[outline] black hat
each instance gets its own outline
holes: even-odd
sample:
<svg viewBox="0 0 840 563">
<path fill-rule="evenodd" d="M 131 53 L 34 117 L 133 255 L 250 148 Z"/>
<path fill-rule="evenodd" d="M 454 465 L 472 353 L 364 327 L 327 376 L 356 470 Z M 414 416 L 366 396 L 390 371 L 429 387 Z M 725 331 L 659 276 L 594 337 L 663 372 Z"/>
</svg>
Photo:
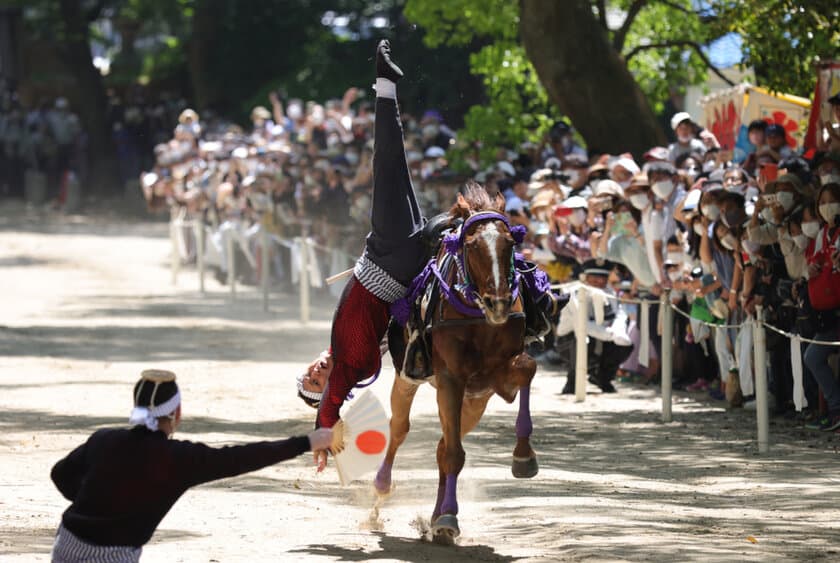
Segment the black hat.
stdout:
<svg viewBox="0 0 840 563">
<path fill-rule="evenodd" d="M 827 100 L 829 104 L 836 105 L 840 105 L 840 92 L 838 92 L 838 93 L 832 96 Z"/>
<path fill-rule="evenodd" d="M 765 131 L 766 135 L 776 135 L 785 136 L 785 131 L 782 125 L 775 123 L 768 125 Z"/>
<path fill-rule="evenodd" d="M 600 258 L 592 258 L 582 263 L 583 273 L 587 275 L 608 276 L 615 266 L 615 264 L 608 260 Z"/>
</svg>

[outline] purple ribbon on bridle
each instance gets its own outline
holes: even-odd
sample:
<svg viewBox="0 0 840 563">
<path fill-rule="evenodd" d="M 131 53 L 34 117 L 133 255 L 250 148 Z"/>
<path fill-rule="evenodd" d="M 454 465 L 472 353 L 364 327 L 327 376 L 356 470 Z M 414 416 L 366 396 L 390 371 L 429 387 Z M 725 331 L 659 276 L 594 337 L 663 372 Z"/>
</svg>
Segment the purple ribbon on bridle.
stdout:
<svg viewBox="0 0 840 563">
<path fill-rule="evenodd" d="M 469 228 L 477 223 L 491 221 L 502 221 L 513 237 L 515 244 L 521 244 L 527 230 L 523 225 L 511 226 L 507 216 L 495 211 L 482 211 L 469 216 L 458 231 L 445 236 L 442 241 L 445 251 L 454 258 L 463 283 L 450 286 L 444 279 L 437 265 L 437 258 L 432 258 L 421 272 L 411 283 L 405 297 L 394 302 L 391 307 L 392 316 L 403 326 L 407 322 L 413 304 L 425 288 L 431 275 L 436 277 L 439 283 L 441 293 L 448 303 L 458 312 L 464 315 L 478 318 L 484 316 L 483 310 L 477 305 L 472 305 L 480 299 L 475 286 L 469 278 L 465 261 L 464 238 Z M 514 265 L 514 254 L 512 254 L 510 268 L 510 282 L 513 301 L 518 297 L 520 276 Z M 456 293 L 462 294 L 464 300 L 460 299 Z"/>
</svg>

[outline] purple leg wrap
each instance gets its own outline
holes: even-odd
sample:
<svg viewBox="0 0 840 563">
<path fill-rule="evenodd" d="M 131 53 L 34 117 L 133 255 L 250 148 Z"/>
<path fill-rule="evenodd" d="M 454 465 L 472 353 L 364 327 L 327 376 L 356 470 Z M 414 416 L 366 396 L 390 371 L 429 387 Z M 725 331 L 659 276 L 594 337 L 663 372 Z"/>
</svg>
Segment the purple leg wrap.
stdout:
<svg viewBox="0 0 840 563">
<path fill-rule="evenodd" d="M 448 514 L 457 515 L 458 509 L 456 490 L 457 480 L 457 475 L 451 474 L 446 475 L 446 481 L 444 499 L 441 508 L 441 514 Z"/>
<path fill-rule="evenodd" d="M 443 502 L 446 486 L 445 488 L 445 483 L 440 483 L 438 487 L 436 502 L 432 517 L 433 522 L 441 513 L 441 506 Z"/>
<path fill-rule="evenodd" d="M 532 423 L 530 413 L 530 386 L 524 386 L 519 389 L 519 409 L 515 427 L 517 438 L 529 438 L 532 432 Z"/>
<path fill-rule="evenodd" d="M 383 461 L 378 470 L 374 480 L 374 484 L 377 491 L 384 492 L 390 491 L 391 485 L 392 465 L 384 461 Z"/>
</svg>

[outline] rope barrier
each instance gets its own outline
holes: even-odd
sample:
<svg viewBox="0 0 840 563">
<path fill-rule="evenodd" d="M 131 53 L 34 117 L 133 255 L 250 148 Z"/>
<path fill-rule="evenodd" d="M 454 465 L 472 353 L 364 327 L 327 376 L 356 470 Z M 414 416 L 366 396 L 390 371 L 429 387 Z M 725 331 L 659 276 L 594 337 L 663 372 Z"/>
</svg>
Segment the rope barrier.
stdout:
<svg viewBox="0 0 840 563">
<path fill-rule="evenodd" d="M 780 329 L 771 325 L 766 322 L 761 322 L 765 327 L 777 333 L 790 339 L 799 338 L 803 342 L 814 344 L 829 346 L 836 346 L 840 347 L 840 341 L 820 341 L 807 338 L 801 336 L 796 334 L 787 332 Z"/>
<path fill-rule="evenodd" d="M 669 303 L 671 309 L 672 309 L 684 317 L 688 319 L 693 320 L 709 327 L 714 328 L 742 328 L 745 323 L 735 324 L 712 323 L 691 317 L 690 314 L 683 311 L 676 307 L 673 303 Z"/>
</svg>

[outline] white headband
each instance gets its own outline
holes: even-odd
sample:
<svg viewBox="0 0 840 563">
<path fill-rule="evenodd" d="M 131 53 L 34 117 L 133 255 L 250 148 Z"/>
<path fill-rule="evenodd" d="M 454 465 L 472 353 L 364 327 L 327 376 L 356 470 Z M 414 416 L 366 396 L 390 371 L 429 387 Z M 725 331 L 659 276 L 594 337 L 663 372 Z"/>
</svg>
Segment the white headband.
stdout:
<svg viewBox="0 0 840 563">
<path fill-rule="evenodd" d="M 307 374 L 304 373 L 297 376 L 297 388 L 300 394 L 309 399 L 315 401 L 320 401 L 322 397 L 322 392 L 317 392 L 311 391 L 304 389 L 303 384 L 305 378 Z"/>
<path fill-rule="evenodd" d="M 158 423 L 157 418 L 170 415 L 177 409 L 181 402 L 181 398 L 180 391 L 176 391 L 175 395 L 165 402 L 161 404 L 151 408 L 139 406 L 135 406 L 131 412 L 129 418 L 129 423 L 133 425 L 144 424 L 150 431 L 158 431 Z"/>
</svg>

